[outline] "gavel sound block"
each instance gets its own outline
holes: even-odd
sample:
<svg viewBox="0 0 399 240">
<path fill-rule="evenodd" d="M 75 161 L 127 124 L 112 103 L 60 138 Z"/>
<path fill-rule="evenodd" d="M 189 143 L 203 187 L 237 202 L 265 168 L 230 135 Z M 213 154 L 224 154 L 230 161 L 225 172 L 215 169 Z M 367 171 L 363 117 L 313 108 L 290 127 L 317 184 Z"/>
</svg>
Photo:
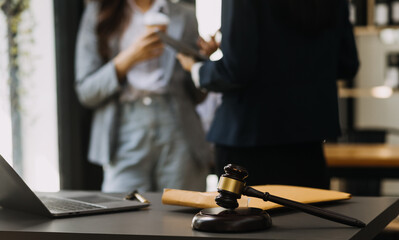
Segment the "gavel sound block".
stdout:
<svg viewBox="0 0 399 240">
<path fill-rule="evenodd" d="M 219 195 L 215 198 L 216 204 L 223 208 L 217 208 L 205 209 L 196 214 L 192 222 L 192 228 L 199 231 L 218 232 L 241 232 L 267 229 L 272 225 L 272 221 L 268 213 L 261 209 L 253 208 L 237 208 L 238 204 L 237 200 L 243 195 L 259 198 L 265 201 L 269 201 L 294 209 L 299 210 L 325 219 L 356 227 L 365 227 L 364 223 L 356 219 L 337 213 L 287 199 L 272 195 L 268 192 L 264 193 L 245 185 L 245 180 L 249 173 L 243 168 L 236 165 L 230 164 L 224 167 L 225 173 L 221 177 L 218 186 Z"/>
<path fill-rule="evenodd" d="M 239 208 L 235 209 L 215 208 L 209 208 L 200 211 L 193 219 L 192 225 L 193 229 L 201 231 L 212 232 L 245 232 L 261 230 L 266 229 L 272 226 L 272 220 L 269 214 L 265 211 L 261 209 L 257 208 Z"/>
</svg>

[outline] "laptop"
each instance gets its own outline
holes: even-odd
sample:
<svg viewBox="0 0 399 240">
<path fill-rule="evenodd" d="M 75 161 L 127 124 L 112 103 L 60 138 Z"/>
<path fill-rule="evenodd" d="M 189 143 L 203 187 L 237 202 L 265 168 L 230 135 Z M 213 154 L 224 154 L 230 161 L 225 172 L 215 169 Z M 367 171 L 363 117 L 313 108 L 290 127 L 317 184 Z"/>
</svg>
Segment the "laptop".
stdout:
<svg viewBox="0 0 399 240">
<path fill-rule="evenodd" d="M 52 193 L 34 193 L 0 154 L 0 206 L 4 208 L 50 217 L 63 217 L 111 212 L 122 211 L 143 208 L 149 206 L 149 202 L 132 200 L 128 200 L 104 194 L 92 192 L 76 191 L 71 191 Z"/>
</svg>

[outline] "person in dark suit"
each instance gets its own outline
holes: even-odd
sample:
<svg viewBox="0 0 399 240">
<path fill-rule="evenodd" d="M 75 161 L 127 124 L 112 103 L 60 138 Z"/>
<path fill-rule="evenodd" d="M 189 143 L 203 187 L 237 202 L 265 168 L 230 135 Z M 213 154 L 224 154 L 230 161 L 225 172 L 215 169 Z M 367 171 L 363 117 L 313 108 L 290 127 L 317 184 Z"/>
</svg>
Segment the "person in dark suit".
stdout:
<svg viewBox="0 0 399 240">
<path fill-rule="evenodd" d="M 349 21 L 348 4 L 347 0 L 275 0 L 271 1 L 251 0 L 228 0 L 222 2 L 222 34 L 221 49 L 224 56 L 218 61 L 209 61 L 194 63 L 194 59 L 180 54 L 178 58 L 183 67 L 192 73 L 198 87 L 211 91 L 223 92 L 223 102 L 217 111 L 207 139 L 215 144 L 216 160 L 216 172 L 220 177 L 226 164 L 235 163 L 247 168 L 249 173 L 248 184 L 282 184 L 324 188 L 330 188 L 323 148 L 324 139 L 335 138 L 340 134 L 336 79 L 352 79 L 357 72 L 359 64 L 352 26 Z"/>
</svg>

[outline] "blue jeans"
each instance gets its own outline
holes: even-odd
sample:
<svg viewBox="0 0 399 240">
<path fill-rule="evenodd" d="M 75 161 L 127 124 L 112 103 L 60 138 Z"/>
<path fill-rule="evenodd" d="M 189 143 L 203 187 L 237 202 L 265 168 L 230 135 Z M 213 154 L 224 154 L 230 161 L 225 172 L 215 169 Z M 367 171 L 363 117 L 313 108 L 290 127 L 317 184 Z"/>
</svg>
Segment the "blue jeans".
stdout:
<svg viewBox="0 0 399 240">
<path fill-rule="evenodd" d="M 122 104 L 122 110 L 118 141 L 118 146 L 115 159 L 109 164 L 104 167 L 104 178 L 102 189 L 105 192 L 126 192 L 134 190 L 138 190 L 143 192 L 156 191 L 161 191 L 165 188 L 183 189 L 188 190 L 205 191 L 208 169 L 201 169 L 193 158 L 189 146 L 185 140 L 177 119 L 173 99 L 165 95 L 157 95 L 144 99 L 140 99 L 133 102 Z"/>
</svg>

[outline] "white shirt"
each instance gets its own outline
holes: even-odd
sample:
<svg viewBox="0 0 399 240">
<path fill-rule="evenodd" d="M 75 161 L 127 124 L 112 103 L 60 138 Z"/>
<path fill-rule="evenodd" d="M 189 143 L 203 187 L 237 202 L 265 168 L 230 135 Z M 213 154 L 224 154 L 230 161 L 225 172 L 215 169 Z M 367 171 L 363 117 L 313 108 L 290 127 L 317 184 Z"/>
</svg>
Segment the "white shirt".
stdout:
<svg viewBox="0 0 399 240">
<path fill-rule="evenodd" d="M 194 83 L 197 88 L 200 88 L 200 74 L 199 72 L 201 67 L 203 66 L 203 62 L 197 62 L 193 64 L 191 71 L 191 76 Z"/>
<path fill-rule="evenodd" d="M 160 63 L 160 57 L 141 62 L 133 66 L 127 74 L 127 80 L 130 86 L 123 94 L 126 101 L 128 99 L 133 100 L 137 94 L 137 91 L 160 93 L 164 92 L 167 84 L 167 80 L 163 78 L 164 74 L 164 69 L 161 68 Z M 126 49 L 141 36 L 145 33 L 146 29 L 145 22 L 152 14 L 160 14 L 161 10 L 164 14 L 167 9 L 167 4 L 166 0 L 155 0 L 150 9 L 143 13 L 133 0 L 128 2 L 132 2 L 132 16 L 128 27 L 121 38 L 120 47 L 121 51 Z"/>
</svg>

